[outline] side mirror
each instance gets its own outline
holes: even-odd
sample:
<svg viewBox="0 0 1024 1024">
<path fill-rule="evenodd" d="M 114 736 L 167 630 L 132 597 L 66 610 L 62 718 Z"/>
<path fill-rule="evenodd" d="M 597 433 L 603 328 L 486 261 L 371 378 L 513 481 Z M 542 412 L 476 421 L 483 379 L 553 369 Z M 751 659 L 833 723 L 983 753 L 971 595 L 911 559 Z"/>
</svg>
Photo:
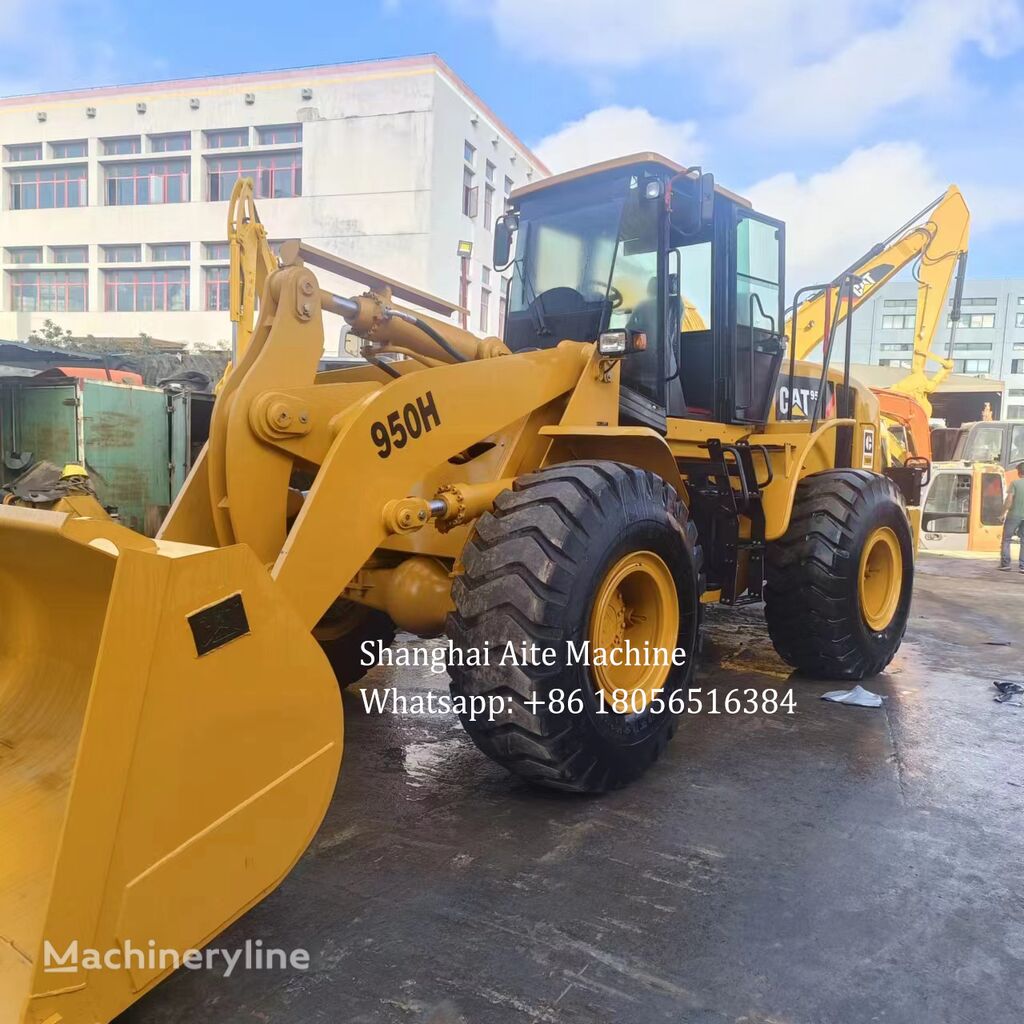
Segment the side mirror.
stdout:
<svg viewBox="0 0 1024 1024">
<path fill-rule="evenodd" d="M 672 227 L 686 237 L 696 235 L 713 222 L 714 214 L 715 189 L 714 178 L 711 173 L 705 173 L 694 167 L 673 178 L 673 184 L 677 179 L 687 177 L 695 171 L 698 171 L 696 183 L 691 179 L 683 186 L 677 186 L 670 191 L 669 204 Z"/>
<path fill-rule="evenodd" d="M 715 185 L 713 174 L 709 172 L 700 174 L 699 189 L 699 212 L 700 222 L 702 227 L 709 225 L 713 221 L 714 211 Z"/>
<path fill-rule="evenodd" d="M 494 270 L 498 271 L 503 270 L 507 267 L 511 259 L 512 247 L 515 232 L 518 225 L 518 218 L 513 214 L 505 214 L 497 220 L 494 230 L 492 261 Z"/>
</svg>

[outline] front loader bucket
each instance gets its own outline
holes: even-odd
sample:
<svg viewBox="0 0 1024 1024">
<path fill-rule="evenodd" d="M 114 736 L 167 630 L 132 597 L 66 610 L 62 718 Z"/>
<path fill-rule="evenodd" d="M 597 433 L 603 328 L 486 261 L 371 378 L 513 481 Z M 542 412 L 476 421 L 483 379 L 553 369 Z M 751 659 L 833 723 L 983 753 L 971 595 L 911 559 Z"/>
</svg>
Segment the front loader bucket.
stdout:
<svg viewBox="0 0 1024 1024">
<path fill-rule="evenodd" d="M 284 879 L 317 830 L 333 792 L 342 748 L 341 704 L 335 679 L 319 647 L 248 547 L 206 548 L 149 540 L 115 524 L 8 506 L 0 508 L 0 1024 L 93 1024 L 108 1021 L 174 969 L 174 955 L 203 946 Z M 97 967 L 93 949 L 107 960 Z"/>
</svg>

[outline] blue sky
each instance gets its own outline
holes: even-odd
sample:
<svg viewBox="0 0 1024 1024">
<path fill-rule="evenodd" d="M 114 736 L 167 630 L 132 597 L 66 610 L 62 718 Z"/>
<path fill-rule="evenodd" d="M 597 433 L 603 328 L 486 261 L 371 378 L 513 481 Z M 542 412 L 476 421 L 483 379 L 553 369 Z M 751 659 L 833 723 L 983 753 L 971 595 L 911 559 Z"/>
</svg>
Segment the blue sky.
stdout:
<svg viewBox="0 0 1024 1024">
<path fill-rule="evenodd" d="M 830 276 L 955 181 L 961 185 L 974 214 L 969 274 L 973 277 L 1024 275 L 1019 233 L 1023 224 L 1024 0 L 715 0 L 649 0 L 635 5 L 618 0 L 365 0 L 361 3 L 311 0 L 292 5 L 254 0 L 238 5 L 182 0 L 160 5 L 122 0 L 1 0 L 0 94 L 438 52 L 516 132 L 555 167 L 652 147 L 686 163 L 702 162 L 722 182 L 789 223 L 791 281 Z"/>
</svg>

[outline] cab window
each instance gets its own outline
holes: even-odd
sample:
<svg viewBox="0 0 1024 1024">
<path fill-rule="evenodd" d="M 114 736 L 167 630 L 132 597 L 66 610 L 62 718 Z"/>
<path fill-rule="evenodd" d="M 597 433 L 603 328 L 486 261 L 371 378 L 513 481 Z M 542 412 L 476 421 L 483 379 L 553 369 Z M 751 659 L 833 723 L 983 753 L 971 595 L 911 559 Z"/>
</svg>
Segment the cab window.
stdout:
<svg viewBox="0 0 1024 1024">
<path fill-rule="evenodd" d="M 1002 474 L 990 473 L 983 473 L 982 478 L 982 498 L 981 521 L 984 526 L 999 526 L 1002 522 L 1002 512 L 1004 500 L 1003 485 L 1004 479 Z"/>
<path fill-rule="evenodd" d="M 934 480 L 929 488 L 922 516 L 922 528 L 928 532 L 949 533 L 967 533 L 969 524 L 971 473 L 940 473 Z"/>
<path fill-rule="evenodd" d="M 963 457 L 967 461 L 1001 461 L 1003 438 L 1003 429 L 999 426 L 977 426 L 971 430 Z"/>
</svg>

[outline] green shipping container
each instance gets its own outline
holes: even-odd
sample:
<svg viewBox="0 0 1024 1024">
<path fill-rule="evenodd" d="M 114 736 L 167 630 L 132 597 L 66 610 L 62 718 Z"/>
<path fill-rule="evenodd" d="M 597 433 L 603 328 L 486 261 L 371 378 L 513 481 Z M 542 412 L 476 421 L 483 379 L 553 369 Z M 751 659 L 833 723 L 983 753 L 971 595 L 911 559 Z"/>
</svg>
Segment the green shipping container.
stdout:
<svg viewBox="0 0 1024 1024">
<path fill-rule="evenodd" d="M 25 380 L 5 381 L 0 398 L 0 437 L 3 449 L 3 481 L 5 485 L 18 476 L 27 454 L 35 461 L 45 460 L 61 466 L 70 462 L 84 464 L 104 505 L 116 507 L 118 518 L 133 529 L 153 534 L 170 505 L 173 487 L 181 473 L 172 473 L 169 397 L 160 389 L 87 379 L 55 379 L 37 383 L 38 377 Z"/>
</svg>

